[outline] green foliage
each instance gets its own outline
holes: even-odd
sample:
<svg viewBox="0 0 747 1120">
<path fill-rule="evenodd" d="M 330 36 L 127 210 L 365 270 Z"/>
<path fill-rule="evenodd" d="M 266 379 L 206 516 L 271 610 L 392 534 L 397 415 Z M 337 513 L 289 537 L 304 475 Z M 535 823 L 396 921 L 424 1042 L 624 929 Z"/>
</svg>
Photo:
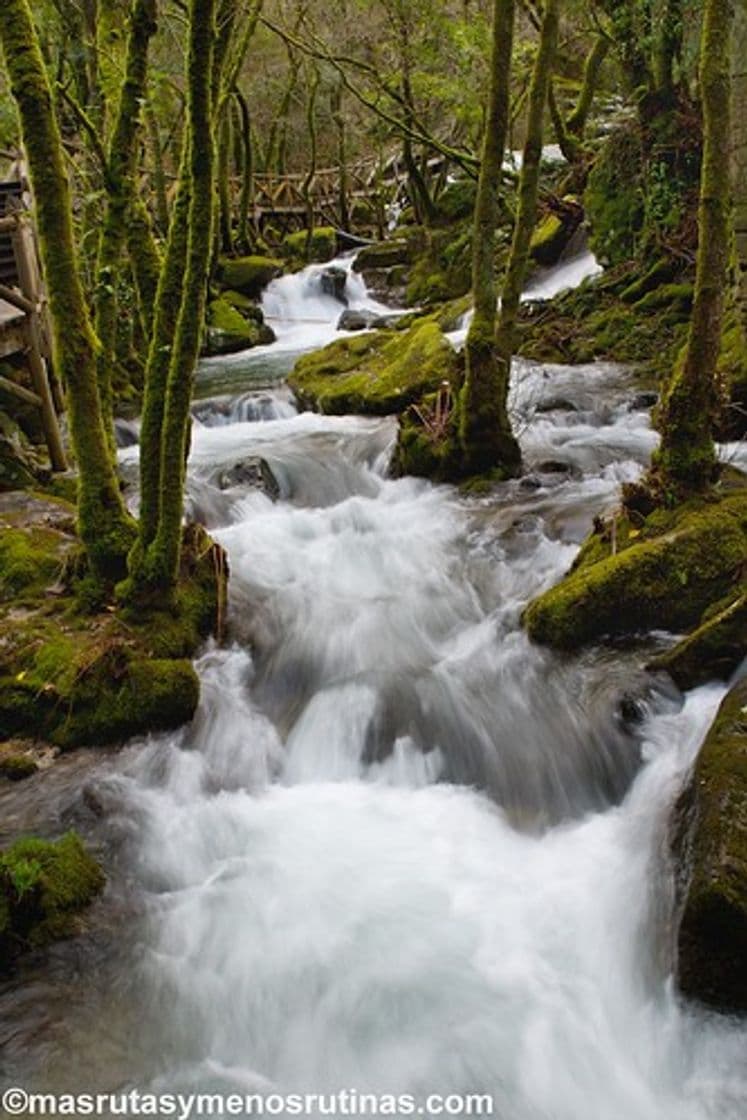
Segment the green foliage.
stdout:
<svg viewBox="0 0 747 1120">
<path fill-rule="evenodd" d="M 289 234 L 284 238 L 280 246 L 280 253 L 284 258 L 294 262 L 305 263 L 323 263 L 333 259 L 337 250 L 337 233 L 333 227 L 316 227 L 312 230 L 310 238 L 307 230 L 303 230 Z"/>
</svg>

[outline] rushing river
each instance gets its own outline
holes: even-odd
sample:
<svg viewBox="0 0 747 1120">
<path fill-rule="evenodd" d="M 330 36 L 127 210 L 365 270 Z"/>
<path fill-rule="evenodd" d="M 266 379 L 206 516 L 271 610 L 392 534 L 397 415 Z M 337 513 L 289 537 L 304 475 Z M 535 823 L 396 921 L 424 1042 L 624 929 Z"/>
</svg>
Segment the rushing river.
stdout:
<svg viewBox="0 0 747 1120">
<path fill-rule="evenodd" d="M 637 477 L 655 445 L 645 398 L 618 366 L 516 366 L 511 405 L 525 455 L 527 476 L 471 500 L 415 479 L 387 479 L 395 422 L 298 414 L 278 379 L 304 341 L 297 320 L 316 319 L 310 345 L 328 341 L 341 306 L 328 307 L 313 271 L 274 284 L 264 302 L 282 318 L 277 349 L 206 365 L 202 386 L 226 388 L 226 368 L 254 388 L 204 400 L 195 409 L 188 501 L 230 553 L 232 643 L 199 660 L 204 699 L 193 727 L 134 745 L 103 763 L 82 791 L 73 780 L 59 792 L 62 820 L 82 823 L 108 848 L 114 896 L 103 931 L 53 951 L 45 968 L 4 989 L 5 1077 L 47 1088 L 294 1092 L 491 1093 L 497 1120 L 742 1120 L 747 1112 L 747 1027 L 682 1004 L 671 983 L 671 888 L 667 828 L 672 803 L 724 690 L 710 685 L 683 698 L 642 672 L 646 653 L 622 647 L 564 659 L 530 645 L 520 628 L 521 608 L 567 569 L 594 516 L 614 506 L 621 482 Z M 240 481 L 226 487 L 226 473 L 249 456 L 263 456 L 281 488 L 277 502 Z M 589 269 L 585 259 L 546 279 L 554 291 Z"/>
</svg>

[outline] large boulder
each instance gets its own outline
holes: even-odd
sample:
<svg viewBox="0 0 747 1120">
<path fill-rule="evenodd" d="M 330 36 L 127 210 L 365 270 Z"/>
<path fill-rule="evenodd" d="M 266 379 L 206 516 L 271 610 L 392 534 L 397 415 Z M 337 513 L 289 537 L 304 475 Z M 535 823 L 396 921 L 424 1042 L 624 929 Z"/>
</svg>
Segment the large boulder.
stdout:
<svg viewBox="0 0 747 1120">
<path fill-rule="evenodd" d="M 320 280 L 320 285 L 323 292 L 327 295 L 331 296 L 343 304 L 347 304 L 347 298 L 346 291 L 348 275 L 345 269 L 334 266 L 326 269 L 321 273 Z"/>
<path fill-rule="evenodd" d="M 218 280 L 224 288 L 235 290 L 255 300 L 272 280 L 281 275 L 283 270 L 283 260 L 255 255 L 238 258 L 221 258 L 218 270 Z"/>
<path fill-rule="evenodd" d="M 743 679 L 727 695 L 700 751 L 692 778 L 677 805 L 674 826 L 674 850 L 680 886 L 685 883 L 678 937 L 678 980 L 683 993 L 726 1011 L 747 1012 L 747 679 Z"/>
<path fill-rule="evenodd" d="M 616 522 L 613 547 L 610 527 L 601 526 L 587 541 L 570 573 L 557 585 L 532 602 L 523 615 L 528 634 L 537 641 L 561 649 L 574 649 L 607 636 L 620 636 L 659 628 L 682 632 L 698 624 L 706 610 L 739 587 L 747 555 L 747 490 L 743 487 L 717 501 L 695 501 L 676 511 L 659 511 L 649 517 L 641 529 L 622 519 Z"/>
<path fill-rule="evenodd" d="M 330 414 L 354 413 L 384 415 L 399 413 L 445 381 L 456 383 L 459 372 L 458 357 L 435 321 L 420 321 L 404 332 L 377 331 L 340 339 L 320 351 L 304 356 L 298 361 L 288 382 L 303 407 Z"/>
</svg>

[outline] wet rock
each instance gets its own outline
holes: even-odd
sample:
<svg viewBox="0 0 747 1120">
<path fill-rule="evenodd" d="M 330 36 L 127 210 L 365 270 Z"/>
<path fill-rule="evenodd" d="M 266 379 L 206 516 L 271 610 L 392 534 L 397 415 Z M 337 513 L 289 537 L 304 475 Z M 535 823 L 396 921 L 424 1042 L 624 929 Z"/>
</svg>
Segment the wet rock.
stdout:
<svg viewBox="0 0 747 1120">
<path fill-rule="evenodd" d="M 574 402 L 566 398 L 558 397 L 556 398 L 549 398 L 543 401 L 539 401 L 535 408 L 536 413 L 541 414 L 557 411 L 572 412 L 579 412 L 578 406 Z"/>
<path fill-rule="evenodd" d="M 538 464 L 537 470 L 541 473 L 550 474 L 569 474 L 573 472 L 572 464 L 568 462 L 557 460 L 545 460 Z"/>
<path fill-rule="evenodd" d="M 542 483 L 540 479 L 534 474 L 530 474 L 521 478 L 519 484 L 520 488 L 524 490 L 535 491 L 541 489 Z"/>
<path fill-rule="evenodd" d="M 365 247 L 358 253 L 353 265 L 354 272 L 366 272 L 370 270 L 385 270 L 396 266 L 408 264 L 411 258 L 410 246 L 407 240 L 403 238 L 371 244 Z"/>
<path fill-rule="evenodd" d="M 747 654 L 747 591 L 730 598 L 728 602 L 706 618 L 695 631 L 676 644 L 673 648 L 655 658 L 648 666 L 653 670 L 665 670 L 682 690 L 687 690 L 715 679 L 728 680 Z"/>
<path fill-rule="evenodd" d="M 322 291 L 326 294 L 331 296 L 343 304 L 347 304 L 346 288 L 347 284 L 347 273 L 344 269 L 337 267 L 331 267 L 326 269 L 321 273 L 320 280 L 320 284 Z"/>
<path fill-rule="evenodd" d="M 134 421 L 121 418 L 116 418 L 114 422 L 115 438 L 117 448 L 121 449 L 136 445 L 139 440 L 139 425 Z"/>
<path fill-rule="evenodd" d="M 677 803 L 672 828 L 677 883 L 681 893 L 682 912 L 678 935 L 678 981 L 684 994 L 726 1011 L 747 1012 L 747 678 L 734 687 L 723 702 L 702 747 L 690 782 Z"/>
<path fill-rule="evenodd" d="M 359 331 L 380 326 L 380 318 L 375 312 L 364 309 L 354 310 L 348 309 L 343 312 L 338 321 L 336 330 Z"/>
<path fill-rule="evenodd" d="M 657 403 L 660 395 L 654 391 L 645 391 L 637 394 L 630 403 L 630 411 L 638 411 L 652 409 Z"/>
<path fill-rule="evenodd" d="M 247 489 L 256 489 L 267 495 L 271 500 L 276 501 L 280 494 L 280 487 L 268 463 L 264 458 L 257 456 L 251 456 L 220 472 L 217 479 L 217 484 L 221 490 L 227 490 L 239 487 Z"/>
</svg>

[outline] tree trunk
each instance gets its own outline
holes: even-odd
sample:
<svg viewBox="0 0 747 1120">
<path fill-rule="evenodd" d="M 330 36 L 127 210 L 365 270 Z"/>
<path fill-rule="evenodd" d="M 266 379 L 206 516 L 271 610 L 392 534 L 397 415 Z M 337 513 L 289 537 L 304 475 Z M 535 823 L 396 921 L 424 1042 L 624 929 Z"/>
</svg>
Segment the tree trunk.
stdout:
<svg viewBox="0 0 747 1120">
<path fill-rule="evenodd" d="M 559 0 L 546 0 L 540 34 L 540 41 L 532 75 L 528 99 L 527 131 L 520 176 L 517 213 L 502 295 L 497 347 L 498 359 L 504 380 L 509 383 L 516 322 L 529 259 L 530 244 L 536 221 L 543 138 L 543 122 L 559 27 Z"/>
<path fill-rule="evenodd" d="M 600 35 L 595 41 L 585 61 L 582 86 L 577 103 L 565 124 L 569 133 L 579 139 L 583 137 L 596 92 L 602 67 L 609 51 L 610 42 L 607 37 Z"/>
<path fill-rule="evenodd" d="M 74 242 L 70 186 L 66 174 L 58 124 L 53 111 L 52 96 L 27 0 L 4 0 L 0 8 L 0 37 L 13 95 L 18 105 L 36 205 L 37 228 L 50 305 L 55 363 L 65 385 L 71 438 L 78 467 L 78 528 L 92 568 L 103 578 L 114 579 L 122 575 L 125 558 L 135 529 L 125 509 L 117 480 L 114 458 L 106 436 L 96 375 L 96 343 L 81 283 Z"/>
<path fill-rule="evenodd" d="M 211 88 L 215 34 L 215 0 L 191 0 L 188 74 L 190 195 L 185 276 L 180 311 L 167 379 L 161 438 L 160 509 L 157 533 L 146 557 L 150 584 L 170 593 L 177 583 L 181 547 L 184 487 L 190 422 L 191 396 L 203 325 L 213 226 L 214 156 L 212 133 L 213 122 Z"/>
<path fill-rule="evenodd" d="M 656 468 L 662 489 L 677 492 L 706 488 L 716 477 L 718 467 L 713 435 L 718 399 L 716 368 L 719 355 L 731 241 L 731 189 L 729 163 L 725 156 L 731 146 L 731 42 L 734 18 L 734 0 L 707 0 L 700 49 L 700 82 L 704 122 L 704 142 L 698 222 L 699 236 L 694 302 L 687 345 L 682 363 L 675 370 L 663 401 L 658 424 L 663 442 L 656 458 Z"/>
<path fill-rule="evenodd" d="M 145 97 L 149 44 L 156 31 L 156 0 L 135 0 L 129 23 L 126 67 L 107 155 L 105 177 L 107 204 L 99 242 L 97 261 L 97 283 L 95 299 L 95 329 L 100 345 L 97 361 L 99 388 L 107 436 L 114 448 L 112 382 L 115 363 L 117 317 L 118 313 L 117 284 L 123 250 L 127 240 L 128 210 L 134 199 L 138 133 L 140 126 L 140 109 Z"/>
<path fill-rule="evenodd" d="M 240 119 L 240 126 L 239 133 L 241 145 L 241 186 L 239 206 L 238 239 L 241 251 L 247 252 L 253 240 L 249 235 L 249 214 L 254 196 L 254 162 L 250 111 L 246 99 L 240 91 L 236 90 L 235 95 L 239 109 Z"/>
<path fill-rule="evenodd" d="M 465 472 L 474 474 L 483 473 L 498 468 L 508 475 L 516 473 L 520 466 L 520 450 L 512 432 L 507 410 L 508 379 L 506 368 L 499 363 L 496 347 L 496 289 L 494 277 L 495 237 L 498 192 L 501 179 L 509 117 L 510 78 L 515 12 L 515 0 L 494 0 L 489 100 L 475 210 L 473 240 L 473 283 L 474 315 L 465 345 L 466 367 L 465 381 L 459 398 L 459 430 Z"/>
<path fill-rule="evenodd" d="M 227 100 L 222 106 L 220 123 L 218 131 L 218 144 L 219 148 L 218 161 L 219 221 L 219 239 L 221 252 L 230 255 L 233 250 L 232 209 L 233 195 L 230 168 L 230 160 L 232 145 L 232 134 L 230 104 Z"/>
<path fill-rule="evenodd" d="M 735 26 L 735 38 L 733 56 L 733 126 L 732 149 L 734 201 L 734 234 L 737 276 L 736 302 L 743 330 L 747 334 L 747 7 L 741 2 L 737 7 Z"/>
<path fill-rule="evenodd" d="M 145 117 L 153 164 L 153 183 L 155 195 L 156 214 L 159 231 L 164 238 L 168 234 L 169 218 L 169 211 L 163 155 L 163 149 L 157 116 L 153 105 L 148 101 L 145 110 Z"/>
</svg>

